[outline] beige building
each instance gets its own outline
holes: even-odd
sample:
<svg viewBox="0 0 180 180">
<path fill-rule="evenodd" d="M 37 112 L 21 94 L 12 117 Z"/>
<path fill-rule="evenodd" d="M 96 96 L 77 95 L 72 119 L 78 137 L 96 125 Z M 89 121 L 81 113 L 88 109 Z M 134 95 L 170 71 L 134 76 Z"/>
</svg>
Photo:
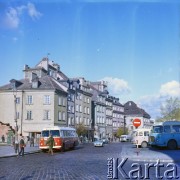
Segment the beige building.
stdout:
<svg viewBox="0 0 180 180">
<path fill-rule="evenodd" d="M 18 133 L 26 136 L 33 136 L 40 133 L 42 129 L 48 126 L 56 125 L 65 126 L 67 125 L 67 88 L 58 82 L 54 77 L 54 75 L 44 68 L 40 67 L 30 68 L 26 64 L 24 71 L 25 75 L 24 79 L 18 81 L 13 79 L 10 83 L 4 86 L 0 87 L 0 122 L 6 124 L 8 123 L 14 130 L 16 126 L 15 122 L 17 118 Z"/>
</svg>

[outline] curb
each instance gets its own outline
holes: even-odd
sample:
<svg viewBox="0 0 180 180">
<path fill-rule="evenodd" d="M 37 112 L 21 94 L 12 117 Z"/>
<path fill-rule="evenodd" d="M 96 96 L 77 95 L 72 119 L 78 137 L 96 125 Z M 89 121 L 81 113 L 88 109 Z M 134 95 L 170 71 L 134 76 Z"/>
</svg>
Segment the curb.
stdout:
<svg viewBox="0 0 180 180">
<path fill-rule="evenodd" d="M 0 156 L 0 160 L 2 158 L 17 157 L 17 154 L 10 154 L 8 155 Z M 37 151 L 24 152 L 24 155 L 28 155 L 32 154 L 39 153 L 42 151 L 40 150 L 35 150 Z"/>
<path fill-rule="evenodd" d="M 121 156 L 122 160 L 124 158 L 129 158 L 127 159 L 131 161 L 144 162 L 157 162 L 158 159 L 152 159 L 138 158 L 126 157 L 128 156 L 124 157 L 126 156 Z M 165 163 L 175 163 L 180 162 L 180 159 L 176 160 L 170 159 L 162 159 L 164 160 L 159 159 L 160 162 Z"/>
</svg>

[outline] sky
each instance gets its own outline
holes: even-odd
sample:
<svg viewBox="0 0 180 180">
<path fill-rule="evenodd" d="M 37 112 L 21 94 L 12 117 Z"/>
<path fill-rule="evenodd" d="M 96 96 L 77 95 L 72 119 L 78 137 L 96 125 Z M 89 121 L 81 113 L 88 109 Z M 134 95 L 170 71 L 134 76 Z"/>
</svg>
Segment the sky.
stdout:
<svg viewBox="0 0 180 180">
<path fill-rule="evenodd" d="M 96 81 L 103 80 L 108 82 L 108 89 L 111 95 L 119 98 L 122 105 L 128 101 L 134 101 L 141 108 L 142 108 L 154 118 L 160 115 L 160 106 L 170 97 L 180 97 L 180 1 L 176 0 L 37 0 L 30 1 L 22 0 L 0 0 L 0 60 L 1 64 L 0 79 L 0 86 L 8 83 L 12 79 L 23 79 L 23 69 L 25 64 L 34 67 L 43 57 L 47 57 L 60 65 L 61 71 L 71 78 L 76 77 L 83 77 L 87 80 L 92 81 Z"/>
</svg>

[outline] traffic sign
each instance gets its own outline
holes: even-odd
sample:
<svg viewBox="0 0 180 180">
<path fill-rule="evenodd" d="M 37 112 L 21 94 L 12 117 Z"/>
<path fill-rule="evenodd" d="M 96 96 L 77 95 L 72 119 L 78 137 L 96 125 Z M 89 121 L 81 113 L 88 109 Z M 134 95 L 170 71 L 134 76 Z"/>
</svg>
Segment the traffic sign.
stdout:
<svg viewBox="0 0 180 180">
<path fill-rule="evenodd" d="M 136 128 L 140 126 L 141 124 L 141 120 L 137 118 L 133 120 L 133 124 Z"/>
</svg>

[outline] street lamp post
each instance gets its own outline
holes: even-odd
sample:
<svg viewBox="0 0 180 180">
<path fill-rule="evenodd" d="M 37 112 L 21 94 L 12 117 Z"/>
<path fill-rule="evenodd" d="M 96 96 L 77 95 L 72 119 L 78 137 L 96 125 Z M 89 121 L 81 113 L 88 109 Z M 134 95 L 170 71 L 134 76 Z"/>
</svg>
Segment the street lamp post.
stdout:
<svg viewBox="0 0 180 180">
<path fill-rule="evenodd" d="M 19 149 L 18 143 L 19 145 L 18 140 L 18 131 L 17 116 L 17 112 L 16 101 L 17 97 L 16 99 L 17 90 L 15 86 L 15 84 L 14 82 L 13 89 L 14 103 L 14 114 L 15 128 L 15 137 L 14 142 L 15 140 L 14 144 L 15 142 L 15 153 L 18 153 Z"/>
<path fill-rule="evenodd" d="M 123 129 L 124 133 L 125 135 L 126 127 L 126 116 L 124 116 L 124 122 L 123 124 L 124 130 Z"/>
</svg>

